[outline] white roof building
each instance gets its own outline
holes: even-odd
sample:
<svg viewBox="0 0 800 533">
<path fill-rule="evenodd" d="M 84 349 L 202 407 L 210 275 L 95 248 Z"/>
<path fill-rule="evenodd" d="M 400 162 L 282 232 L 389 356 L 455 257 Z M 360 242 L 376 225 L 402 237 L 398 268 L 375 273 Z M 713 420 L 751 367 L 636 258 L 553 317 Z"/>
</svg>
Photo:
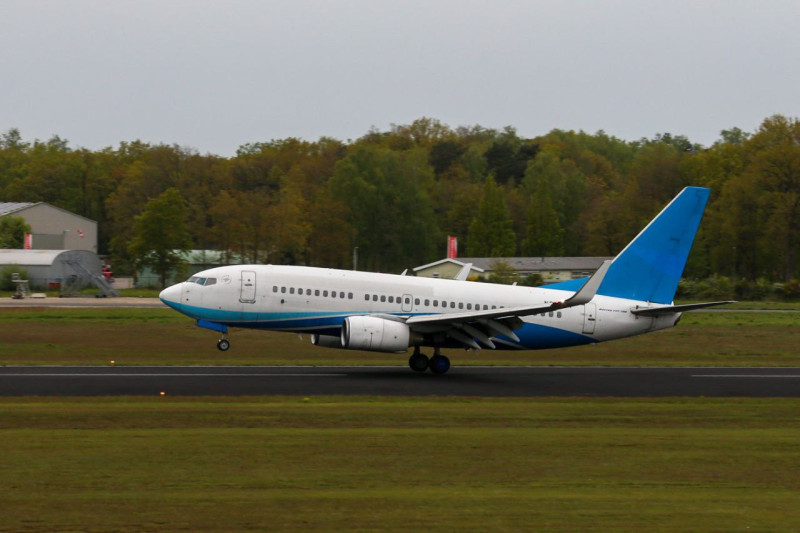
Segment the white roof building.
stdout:
<svg viewBox="0 0 800 533">
<path fill-rule="evenodd" d="M 585 277 L 590 275 L 598 269 L 605 260 L 614 258 L 604 257 L 512 257 L 490 258 L 480 257 L 474 258 L 460 257 L 456 259 L 447 258 L 428 264 L 413 268 L 415 275 L 425 277 L 453 278 L 465 264 L 472 263 L 470 277 L 484 275 L 489 275 L 500 265 L 509 267 L 522 277 L 532 274 L 539 274 L 544 282 L 556 282 Z"/>
</svg>

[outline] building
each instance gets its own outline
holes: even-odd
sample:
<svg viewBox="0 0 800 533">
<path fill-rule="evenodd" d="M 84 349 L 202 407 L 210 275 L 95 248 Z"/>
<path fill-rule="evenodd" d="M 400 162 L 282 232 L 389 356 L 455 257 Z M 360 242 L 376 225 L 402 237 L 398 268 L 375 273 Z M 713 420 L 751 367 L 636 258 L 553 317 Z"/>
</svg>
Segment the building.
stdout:
<svg viewBox="0 0 800 533">
<path fill-rule="evenodd" d="M 118 296 L 111 286 L 105 281 L 100 260 L 94 252 L 83 250 L 16 250 L 0 249 L 0 269 L 19 270 L 22 278 L 28 280 L 31 288 L 39 290 L 60 290 L 64 292 L 73 292 L 91 284 L 97 286 L 106 296 Z"/>
<path fill-rule="evenodd" d="M 171 272 L 167 279 L 167 284 L 170 285 L 184 280 L 190 276 L 204 270 L 220 266 L 232 264 L 226 261 L 226 255 L 223 251 L 205 250 L 191 250 L 187 252 L 175 250 L 185 262 L 185 268 L 178 272 Z M 136 276 L 135 283 L 135 288 L 160 288 L 160 277 L 151 267 L 145 266 L 138 271 Z"/>
<path fill-rule="evenodd" d="M 82 250 L 97 253 L 98 243 L 98 235 L 97 222 L 43 202 L 30 203 L 26 202 L 0 202 L 0 216 L 16 216 L 22 218 L 31 226 L 32 240 L 31 250 Z"/>
<path fill-rule="evenodd" d="M 551 283 L 586 277 L 591 275 L 602 265 L 603 261 L 614 258 L 606 257 L 517 257 L 495 258 L 462 258 L 457 259 L 451 258 L 446 258 L 436 262 L 414 268 L 416 276 L 440 278 L 453 278 L 462 268 L 465 264 L 472 263 L 470 278 L 482 276 L 487 278 L 500 266 L 512 269 L 522 278 L 535 274 L 540 275 L 544 283 Z"/>
</svg>

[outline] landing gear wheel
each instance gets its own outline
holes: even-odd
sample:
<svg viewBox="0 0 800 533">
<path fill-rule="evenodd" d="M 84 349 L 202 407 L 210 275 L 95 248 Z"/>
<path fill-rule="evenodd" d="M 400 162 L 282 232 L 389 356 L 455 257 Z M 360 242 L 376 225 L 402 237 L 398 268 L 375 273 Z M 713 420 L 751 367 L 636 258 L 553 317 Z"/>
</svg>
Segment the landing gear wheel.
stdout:
<svg viewBox="0 0 800 533">
<path fill-rule="evenodd" d="M 435 355 L 430 359 L 429 363 L 429 367 L 431 371 L 435 374 L 443 374 L 447 372 L 450 368 L 450 360 L 445 356 L 439 355 Z"/>
<path fill-rule="evenodd" d="M 409 359 L 409 365 L 411 369 L 417 372 L 423 372 L 427 369 L 429 365 L 429 361 L 428 357 L 421 353 L 415 352 Z"/>
<path fill-rule="evenodd" d="M 230 347 L 230 342 L 226 339 L 220 339 L 217 344 L 217 348 L 221 351 L 227 351 Z"/>
</svg>

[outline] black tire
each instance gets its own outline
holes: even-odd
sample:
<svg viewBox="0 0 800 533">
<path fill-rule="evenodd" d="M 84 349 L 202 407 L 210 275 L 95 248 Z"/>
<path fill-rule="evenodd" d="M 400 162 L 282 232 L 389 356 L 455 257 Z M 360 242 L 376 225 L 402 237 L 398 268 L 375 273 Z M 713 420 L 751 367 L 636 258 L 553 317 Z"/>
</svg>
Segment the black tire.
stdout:
<svg viewBox="0 0 800 533">
<path fill-rule="evenodd" d="M 230 342 L 226 339 L 220 339 L 217 344 L 217 348 L 221 351 L 227 351 L 230 347 Z"/>
<path fill-rule="evenodd" d="M 423 354 L 413 354 L 409 359 L 409 365 L 411 369 L 417 372 L 423 372 L 427 369 L 429 365 L 429 361 L 428 357 Z"/>
<path fill-rule="evenodd" d="M 433 374 L 443 374 L 447 372 L 450 368 L 450 360 L 446 356 L 438 355 L 431 358 L 429 364 L 429 368 Z"/>
</svg>

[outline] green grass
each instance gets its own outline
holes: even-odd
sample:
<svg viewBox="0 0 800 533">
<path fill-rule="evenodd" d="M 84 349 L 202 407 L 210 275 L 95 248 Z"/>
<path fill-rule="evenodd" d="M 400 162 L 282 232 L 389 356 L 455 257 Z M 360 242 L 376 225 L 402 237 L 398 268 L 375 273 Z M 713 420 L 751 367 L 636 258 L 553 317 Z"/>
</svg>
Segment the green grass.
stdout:
<svg viewBox="0 0 800 533">
<path fill-rule="evenodd" d="M 163 397 L 156 398 L 8 399 L 0 400 L 0 433 L 3 455 L 0 467 L 0 531 L 202 531 L 341 531 L 671 531 L 795 530 L 800 527 L 798 425 L 799 400 L 622 400 L 555 399 L 219 398 L 206 400 Z"/>
<path fill-rule="evenodd" d="M 67 364 L 90 365 L 115 363 L 128 365 L 239 364 L 245 365 L 282 364 L 320 365 L 405 364 L 407 356 L 391 354 L 337 350 L 312 346 L 307 335 L 301 340 L 294 334 L 235 329 L 231 331 L 232 349 L 222 354 L 215 348 L 217 333 L 196 327 L 192 320 L 168 309 L 0 308 L 0 364 Z M 455 365 L 576 365 L 743 366 L 800 366 L 800 312 L 739 313 L 686 312 L 677 328 L 655 333 L 596 345 L 564 349 L 520 352 L 483 350 L 476 352 L 453 349 L 446 351 Z"/>
</svg>

